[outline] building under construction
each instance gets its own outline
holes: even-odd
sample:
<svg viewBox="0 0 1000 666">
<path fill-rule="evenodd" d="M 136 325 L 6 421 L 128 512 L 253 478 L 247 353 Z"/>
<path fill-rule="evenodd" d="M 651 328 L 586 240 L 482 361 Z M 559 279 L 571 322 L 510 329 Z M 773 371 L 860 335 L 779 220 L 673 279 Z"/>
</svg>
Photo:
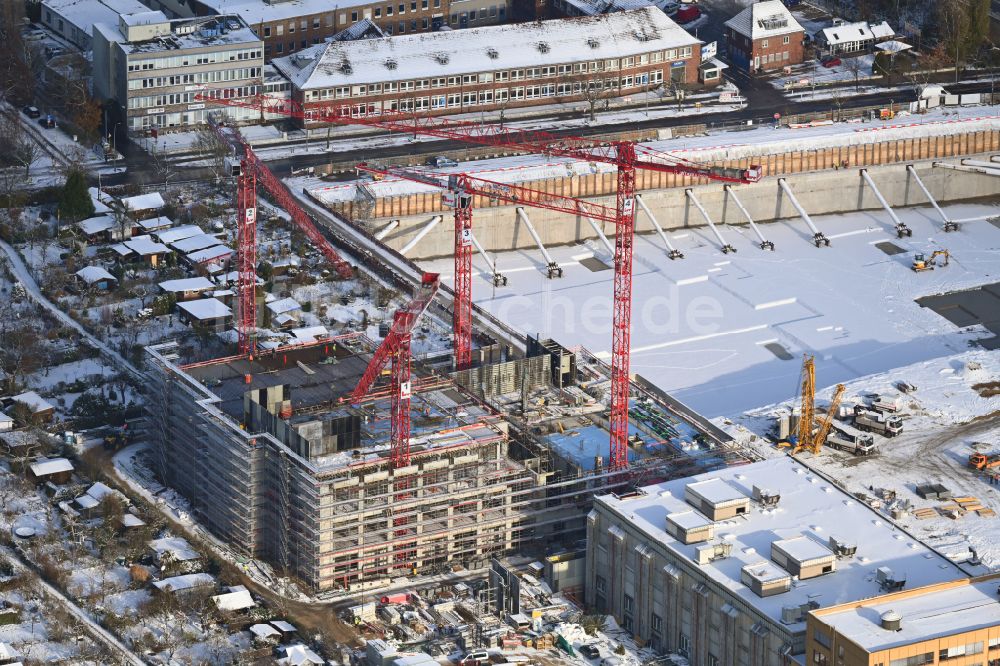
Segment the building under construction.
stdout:
<svg viewBox="0 0 1000 666">
<path fill-rule="evenodd" d="M 479 350 L 479 366 L 454 373 L 427 360 L 414 365 L 409 465 L 393 467 L 390 461 L 390 390 L 377 387 L 362 404 L 353 406 L 343 400 L 356 386 L 376 346 L 361 333 L 257 355 L 186 364 L 182 347 L 170 342 L 148 348 L 148 361 L 158 379 L 150 388 L 158 470 L 164 482 L 188 498 L 195 518 L 238 553 L 267 561 L 318 592 L 375 588 L 400 575 L 429 574 L 459 565 L 471 568 L 487 566 L 491 557 L 517 550 L 542 552 L 582 540 L 592 497 L 626 484 L 647 483 L 742 462 L 722 431 L 650 387 L 634 386 L 629 472 L 610 472 L 603 459 L 608 449 L 607 397 L 610 384 L 607 367 L 585 352 L 568 350 L 550 341 L 528 340 L 523 358 L 498 349 Z"/>
</svg>

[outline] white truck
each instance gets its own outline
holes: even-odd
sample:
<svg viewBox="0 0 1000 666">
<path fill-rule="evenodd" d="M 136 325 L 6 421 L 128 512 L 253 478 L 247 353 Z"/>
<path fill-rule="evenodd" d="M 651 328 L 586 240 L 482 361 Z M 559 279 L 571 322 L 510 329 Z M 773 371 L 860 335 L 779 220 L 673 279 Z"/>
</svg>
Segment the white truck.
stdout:
<svg viewBox="0 0 1000 666">
<path fill-rule="evenodd" d="M 867 433 L 861 432 L 848 424 L 834 420 L 825 444 L 827 446 L 846 451 L 857 456 L 866 456 L 876 452 L 877 446 L 873 436 Z"/>
<path fill-rule="evenodd" d="M 903 422 L 900 416 L 870 410 L 861 405 L 857 405 L 854 410 L 854 426 L 861 430 L 876 433 L 886 437 L 893 437 L 903 432 Z"/>
</svg>

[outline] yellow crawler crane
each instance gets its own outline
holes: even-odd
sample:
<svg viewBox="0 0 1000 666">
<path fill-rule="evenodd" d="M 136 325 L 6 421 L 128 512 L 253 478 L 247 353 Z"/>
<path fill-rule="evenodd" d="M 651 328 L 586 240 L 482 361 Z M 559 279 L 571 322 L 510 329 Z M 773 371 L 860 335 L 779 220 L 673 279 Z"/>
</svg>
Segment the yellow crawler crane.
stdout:
<svg viewBox="0 0 1000 666">
<path fill-rule="evenodd" d="M 792 453 L 795 454 L 803 450 L 812 448 L 814 415 L 815 387 L 815 370 L 814 355 L 804 355 L 803 365 L 801 375 L 801 406 L 795 445 Z"/>
<path fill-rule="evenodd" d="M 820 425 L 819 429 L 813 437 L 810 450 L 814 454 L 818 454 L 821 450 L 831 429 L 833 421 L 846 389 L 845 385 L 838 384 L 827 413 Z"/>
</svg>

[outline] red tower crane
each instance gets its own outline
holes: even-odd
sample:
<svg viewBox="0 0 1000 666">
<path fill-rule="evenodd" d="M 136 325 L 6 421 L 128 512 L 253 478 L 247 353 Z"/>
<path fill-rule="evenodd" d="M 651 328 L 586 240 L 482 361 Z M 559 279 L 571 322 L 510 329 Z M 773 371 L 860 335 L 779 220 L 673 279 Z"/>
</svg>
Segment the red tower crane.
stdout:
<svg viewBox="0 0 1000 666">
<path fill-rule="evenodd" d="M 615 211 L 616 237 L 615 241 L 611 372 L 610 467 L 614 470 L 627 468 L 628 415 L 633 247 L 635 220 L 635 169 L 682 174 L 725 182 L 756 182 L 762 177 L 760 167 L 755 165 L 747 169 L 734 169 L 701 165 L 627 141 L 604 142 L 599 140 L 559 135 L 549 132 L 463 122 L 441 117 L 384 111 L 362 116 L 350 105 L 329 105 L 309 108 L 298 102 L 261 96 L 240 99 L 221 90 L 211 94 L 200 93 L 197 97 L 212 102 L 298 118 L 306 122 L 365 125 L 389 130 L 568 158 L 614 165 L 617 170 L 617 191 Z M 454 325 L 456 356 L 471 347 L 471 315 L 471 247 L 462 250 L 460 263 L 456 254 Z M 471 211 L 460 216 L 456 206 L 456 237 L 471 227 Z"/>
<path fill-rule="evenodd" d="M 410 448 L 411 352 L 410 347 L 412 330 L 418 320 L 438 292 L 440 282 L 438 274 L 426 273 L 422 276 L 421 286 L 417 295 L 406 305 L 395 312 L 390 330 L 376 351 L 350 398 L 352 404 L 359 404 L 365 397 L 387 364 L 391 363 L 391 440 L 390 457 L 393 468 L 408 466 L 410 458 Z"/>
</svg>

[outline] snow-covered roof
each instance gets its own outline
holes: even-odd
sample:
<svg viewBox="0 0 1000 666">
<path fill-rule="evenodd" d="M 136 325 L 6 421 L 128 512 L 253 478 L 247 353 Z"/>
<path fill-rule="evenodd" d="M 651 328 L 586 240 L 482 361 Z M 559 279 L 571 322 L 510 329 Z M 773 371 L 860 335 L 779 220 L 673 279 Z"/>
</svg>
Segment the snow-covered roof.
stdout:
<svg viewBox="0 0 1000 666">
<path fill-rule="evenodd" d="M 158 283 L 158 285 L 164 292 L 176 293 L 190 291 L 204 291 L 209 289 L 213 289 L 217 286 L 211 281 L 205 277 L 201 276 L 168 280 Z"/>
<path fill-rule="evenodd" d="M 249 629 L 254 636 L 259 639 L 266 639 L 272 637 L 279 637 L 282 633 L 269 624 L 259 623 L 249 627 Z"/>
<path fill-rule="evenodd" d="M 162 216 L 158 216 L 138 221 L 136 224 L 147 232 L 170 228 L 174 222 L 170 218 Z"/>
<path fill-rule="evenodd" d="M 13 418 L 9 416 L 2 412 L 0 412 L 0 423 L 7 425 L 13 423 Z"/>
<path fill-rule="evenodd" d="M 843 636 L 872 653 L 912 644 L 916 642 L 949 636 L 1000 625 L 1000 605 L 997 601 L 998 578 L 994 575 L 977 579 L 969 579 L 928 587 L 923 590 L 911 589 L 902 593 L 873 598 L 842 609 L 831 609 L 817 613 L 821 621 L 834 628 L 839 636 Z M 901 620 L 899 630 L 882 629 L 880 622 L 881 615 L 890 612 L 897 614 Z"/>
<path fill-rule="evenodd" d="M 270 623 L 272 625 L 280 631 L 287 633 L 293 633 L 297 631 L 297 629 L 295 626 L 284 620 L 271 620 Z"/>
<path fill-rule="evenodd" d="M 321 665 L 324 663 L 322 658 L 309 648 L 302 644 L 283 646 L 285 656 L 277 661 L 280 664 L 291 666 L 298 666 Z"/>
<path fill-rule="evenodd" d="M 216 237 L 208 234 L 198 234 L 200 235 L 191 236 L 174 242 L 170 244 L 175 250 L 184 253 L 189 253 L 218 245 L 220 241 Z"/>
<path fill-rule="evenodd" d="M 162 197 L 158 192 L 152 192 L 122 199 L 121 202 L 126 210 L 131 211 L 158 209 L 162 208 L 166 204 Z"/>
<path fill-rule="evenodd" d="M 894 527 L 887 519 L 791 458 L 782 457 L 644 487 L 638 496 L 620 498 L 609 494 L 598 498 L 598 506 L 613 512 L 615 519 L 643 533 L 649 544 L 669 558 L 694 567 L 760 613 L 780 623 L 784 606 L 800 606 L 814 600 L 824 607 L 866 598 L 881 593 L 873 571 L 887 565 L 898 575 L 906 575 L 908 588 L 951 580 L 964 575 L 954 563 Z M 695 564 L 699 544 L 686 545 L 666 533 L 666 515 L 692 510 L 684 498 L 687 484 L 717 479 L 745 496 L 752 497 L 754 486 L 769 488 L 780 496 L 780 503 L 772 509 L 751 503 L 749 511 L 732 519 L 717 521 L 715 530 L 723 542 L 732 546 L 728 556 L 703 565 Z M 816 543 L 794 542 L 793 548 L 801 547 L 807 556 L 815 552 L 836 533 L 858 545 L 854 558 L 839 561 L 835 572 L 811 578 L 787 592 L 763 598 L 741 583 L 741 569 L 770 557 L 772 542 L 805 536 Z M 790 631 L 802 631 L 803 624 L 789 626 Z"/>
<path fill-rule="evenodd" d="M 75 499 L 76 504 L 83 509 L 92 509 L 97 507 L 100 503 L 97 499 L 87 494 L 85 494 Z"/>
<path fill-rule="evenodd" d="M 802 27 L 781 0 L 767 0 L 751 5 L 729 20 L 724 24 L 736 32 L 754 40 L 803 31 Z"/>
<path fill-rule="evenodd" d="M 200 555 L 183 537 L 166 537 L 149 541 L 148 545 L 157 553 L 157 557 L 163 557 L 164 554 L 169 553 L 172 559 L 179 562 L 190 561 L 200 559 Z"/>
<path fill-rule="evenodd" d="M 87 490 L 86 494 L 94 498 L 99 501 L 101 501 L 109 495 L 115 494 L 120 495 L 120 493 L 101 482 L 96 482 Z"/>
<path fill-rule="evenodd" d="M 84 234 L 91 235 L 99 233 L 112 229 L 115 225 L 115 221 L 113 217 L 109 215 L 101 215 L 88 218 L 77 223 L 77 226 Z"/>
<path fill-rule="evenodd" d="M 111 212 L 111 209 L 108 204 L 112 201 L 111 197 L 102 191 L 95 187 L 89 187 L 88 190 L 95 208 L 95 215 L 98 215 Z"/>
<path fill-rule="evenodd" d="M 6 642 L 0 642 L 0 659 L 10 660 L 11 659 L 16 659 L 20 657 L 20 654 L 14 649 L 12 645 Z"/>
<path fill-rule="evenodd" d="M 152 583 L 156 588 L 162 591 L 176 592 L 203 586 L 214 585 L 215 580 L 210 574 L 204 573 L 191 573 L 168 578 Z"/>
<path fill-rule="evenodd" d="M 221 611 L 236 611 L 254 607 L 256 605 L 249 591 L 245 590 L 230 592 L 213 596 L 212 600 Z"/>
<path fill-rule="evenodd" d="M 56 409 L 53 405 L 49 403 L 34 391 L 28 391 L 12 397 L 12 401 L 22 404 L 31 409 L 33 413 L 37 413 Z"/>
<path fill-rule="evenodd" d="M 901 41 L 895 40 L 890 40 L 876 44 L 876 49 L 890 53 L 897 53 L 914 48 L 912 46 Z"/>
<path fill-rule="evenodd" d="M 267 309 L 274 314 L 278 314 L 290 312 L 302 309 L 302 305 L 299 302 L 292 298 L 283 298 L 281 299 L 275 300 L 266 304 Z"/>
<path fill-rule="evenodd" d="M 394 666 L 438 666 L 438 662 L 429 655 L 423 652 L 419 652 L 403 655 L 393 660 Z"/>
<path fill-rule="evenodd" d="M 122 525 L 127 528 L 140 527 L 146 525 L 145 521 L 131 513 L 124 513 L 121 519 Z"/>
<path fill-rule="evenodd" d="M 215 245 L 209 247 L 185 254 L 186 259 L 192 263 L 199 264 L 212 261 L 220 258 L 230 256 L 233 252 L 232 248 L 222 245 Z"/>
<path fill-rule="evenodd" d="M 232 310 L 219 300 L 212 298 L 200 299 L 178 303 L 178 307 L 184 311 L 193 318 L 199 320 L 213 319 L 226 317 L 232 315 Z"/>
<path fill-rule="evenodd" d="M 821 30 L 822 38 L 826 43 L 833 45 L 862 41 L 868 41 L 874 39 L 874 36 L 869 25 L 866 21 L 860 21 L 858 22 L 846 23 L 825 28 Z"/>
<path fill-rule="evenodd" d="M 64 458 L 42 458 L 31 464 L 30 467 L 32 474 L 37 477 L 66 472 L 72 472 L 74 468 L 71 462 Z"/>
<path fill-rule="evenodd" d="M 367 39 L 384 37 L 385 34 L 378 25 L 367 18 L 364 18 L 358 22 L 353 24 L 332 36 L 330 41 L 348 41 L 362 39 Z"/>
<path fill-rule="evenodd" d="M 701 43 L 656 7 L 602 15 L 404 35 L 377 39 L 326 43 L 305 49 L 294 55 L 272 60 L 272 64 L 300 89 L 318 89 L 352 84 L 425 78 L 502 69 L 549 65 L 556 63 L 616 58 Z"/>
<path fill-rule="evenodd" d="M 651 0 L 564 0 L 565 3 L 575 8 L 580 15 L 591 15 L 602 14 L 619 11 L 624 11 L 649 6 L 657 6 L 660 4 Z"/>
<path fill-rule="evenodd" d="M 895 35 L 895 30 L 889 25 L 887 21 L 884 21 L 879 24 L 869 24 L 870 29 L 875 39 L 884 39 L 892 37 Z"/>
<path fill-rule="evenodd" d="M 171 244 L 183 239 L 203 234 L 204 232 L 198 225 L 192 224 L 187 224 L 154 233 L 153 235 L 162 243 Z"/>
<path fill-rule="evenodd" d="M 136 0 L 43 0 L 42 4 L 89 36 L 92 32 L 91 28 L 94 23 L 101 22 L 114 23 L 118 21 L 119 15 L 140 12 L 146 12 L 150 10 Z"/>
<path fill-rule="evenodd" d="M 129 26 L 146 25 L 167 22 L 168 18 L 163 12 L 158 10 L 152 11 L 147 9 L 146 11 L 139 12 L 122 17 L 122 22 Z"/>
<path fill-rule="evenodd" d="M 169 248 L 165 245 L 157 242 L 149 235 L 144 235 L 140 236 L 136 236 L 122 243 L 127 248 L 133 252 L 141 256 L 149 256 L 169 252 Z"/>
<path fill-rule="evenodd" d="M 296 329 L 290 331 L 290 335 L 294 336 L 296 344 L 307 344 L 329 337 L 329 330 L 324 326 L 318 325 L 316 326 L 304 327 Z"/>
<path fill-rule="evenodd" d="M 81 279 L 89 285 L 95 284 L 97 282 L 103 280 L 109 280 L 117 282 L 117 279 L 112 274 L 102 267 L 98 266 L 87 266 L 74 273 Z"/>
</svg>

